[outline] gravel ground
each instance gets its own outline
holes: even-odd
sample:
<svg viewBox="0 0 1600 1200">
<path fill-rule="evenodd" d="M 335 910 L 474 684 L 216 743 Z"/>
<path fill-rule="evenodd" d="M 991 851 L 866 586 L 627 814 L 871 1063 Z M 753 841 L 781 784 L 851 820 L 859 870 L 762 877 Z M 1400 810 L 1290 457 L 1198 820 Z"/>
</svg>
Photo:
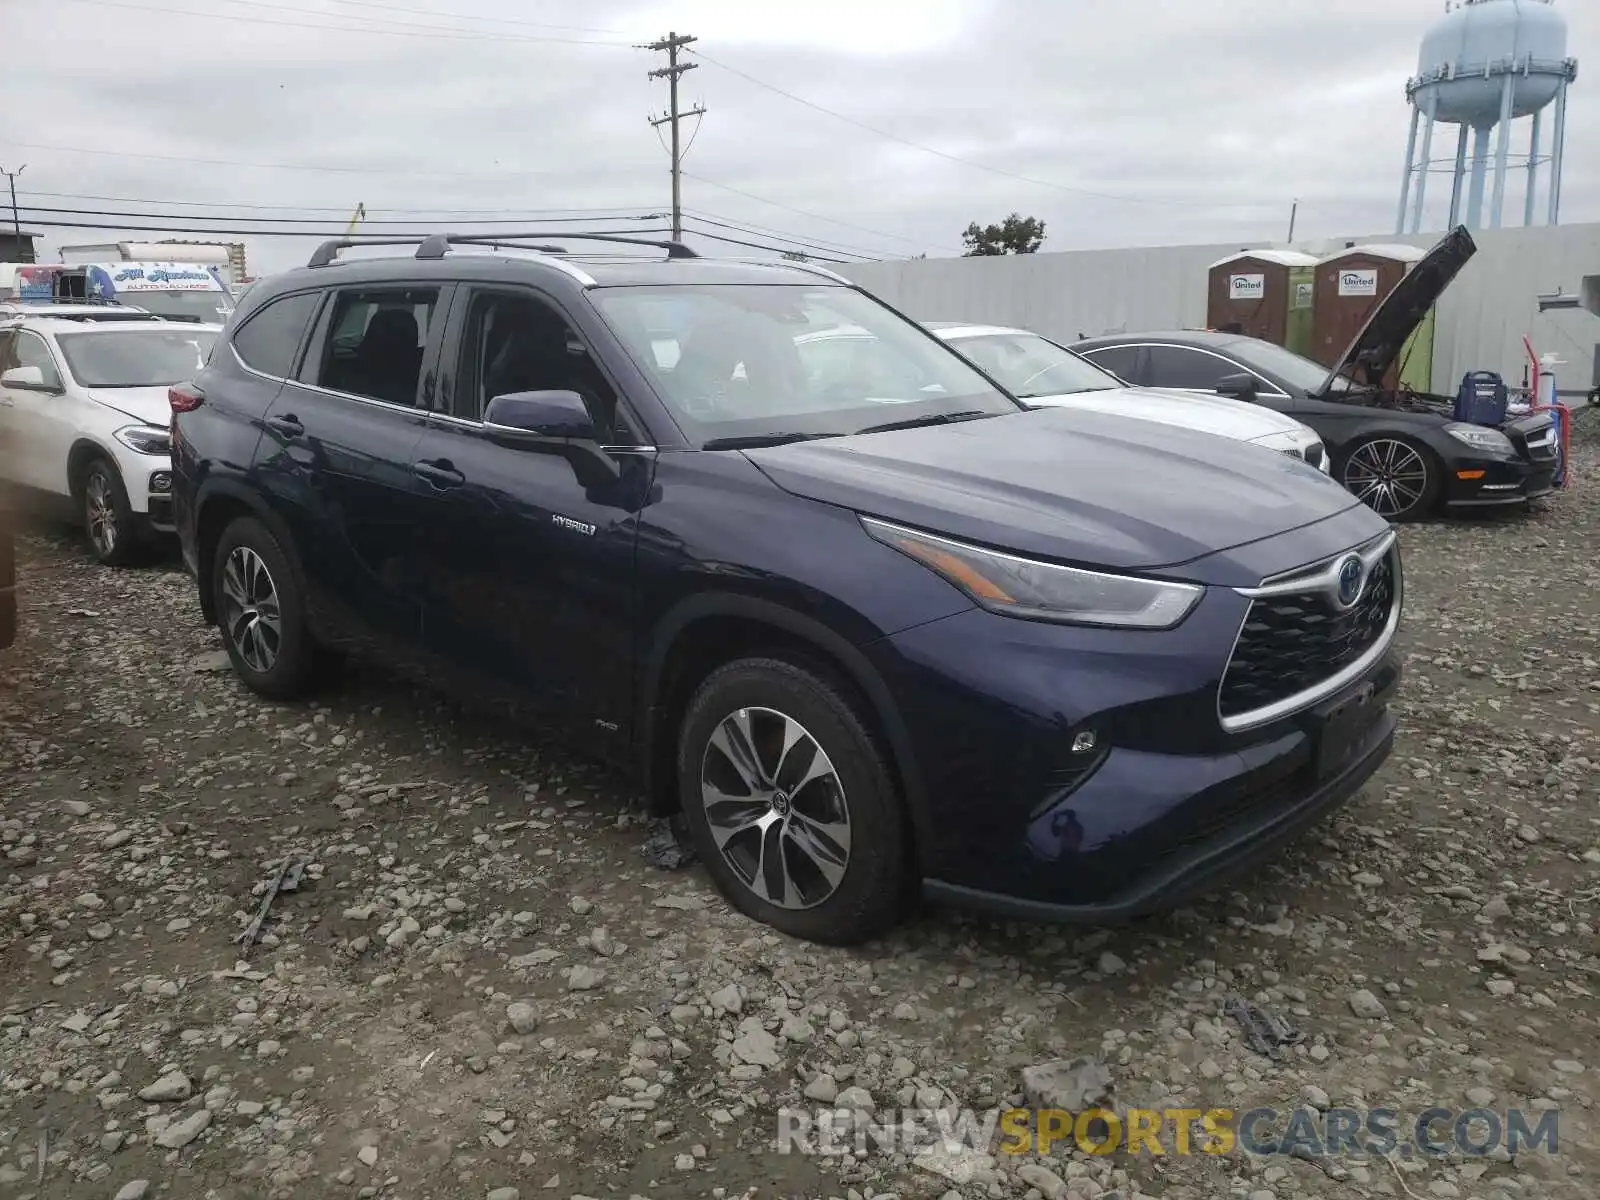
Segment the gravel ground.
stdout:
<svg viewBox="0 0 1600 1200">
<path fill-rule="evenodd" d="M 273 706 L 246 692 L 226 670 L 176 562 L 120 572 L 93 567 L 69 535 L 42 531 L 24 545 L 22 641 L 0 664 L 0 1197 L 356 1197 L 1110 1197 L 1593 1197 L 1600 1188 L 1600 941 L 1600 643 L 1600 453 L 1583 448 L 1577 486 L 1531 514 L 1406 528 L 1407 612 L 1398 753 L 1350 807 L 1262 873 L 1195 907 L 1128 928 L 1066 931 L 924 912 L 885 942 L 852 952 L 807 946 L 772 935 L 724 906 L 698 869 L 658 870 L 640 854 L 651 829 L 618 779 L 536 739 L 368 671 L 353 671 L 315 706 Z M 1021 1097 L 1025 1067 L 1097 1055 L 1121 1104 L 1166 1107 L 1347 1106 L 1558 1109 L 1560 1153 L 1310 1161 L 1280 1157 L 1115 1155 L 1056 1152 L 1046 1159 L 955 1152 L 774 1155 L 778 1107 L 990 1107 Z M 1237 993 L 1278 1011 L 1306 1034 L 1277 1061 L 1254 1052 L 1222 1008 Z M 290 853 L 309 864 L 246 962 L 236 944 L 273 865 Z"/>
</svg>

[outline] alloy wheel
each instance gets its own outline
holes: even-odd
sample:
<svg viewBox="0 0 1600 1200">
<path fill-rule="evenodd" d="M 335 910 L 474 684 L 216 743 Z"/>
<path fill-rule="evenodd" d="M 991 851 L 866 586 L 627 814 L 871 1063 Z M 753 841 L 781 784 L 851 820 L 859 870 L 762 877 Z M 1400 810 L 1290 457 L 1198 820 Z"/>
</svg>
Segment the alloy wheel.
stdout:
<svg viewBox="0 0 1600 1200">
<path fill-rule="evenodd" d="M 232 645 L 248 667 L 259 673 L 269 672 L 276 662 L 281 645 L 281 611 L 276 587 L 262 557 L 252 548 L 241 545 L 233 548 L 224 565 L 221 584 L 223 596 L 223 627 Z"/>
<path fill-rule="evenodd" d="M 744 884 L 763 901 L 787 909 L 807 909 L 823 903 L 838 889 L 848 867 L 851 845 L 850 815 L 843 786 L 829 756 L 805 727 L 791 717 L 770 708 L 752 707 L 735 710 L 716 727 L 703 752 L 701 766 L 701 799 L 712 838 L 727 864 Z"/>
<path fill-rule="evenodd" d="M 96 470 L 90 476 L 85 487 L 86 525 L 91 542 L 100 557 L 109 557 L 115 552 L 120 536 L 115 502 L 111 483 L 102 471 Z"/>
<path fill-rule="evenodd" d="M 1407 443 L 1395 439 L 1377 438 L 1361 444 L 1352 454 L 1345 467 L 1344 482 L 1354 495 L 1381 516 L 1392 518 L 1407 512 L 1419 503 L 1428 490 L 1429 468 L 1423 455 Z"/>
</svg>

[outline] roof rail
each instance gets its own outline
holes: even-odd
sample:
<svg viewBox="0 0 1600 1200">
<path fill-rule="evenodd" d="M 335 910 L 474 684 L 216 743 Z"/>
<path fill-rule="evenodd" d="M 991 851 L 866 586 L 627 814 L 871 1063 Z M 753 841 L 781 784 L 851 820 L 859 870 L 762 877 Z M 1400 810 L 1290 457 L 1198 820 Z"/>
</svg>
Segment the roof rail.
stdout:
<svg viewBox="0 0 1600 1200">
<path fill-rule="evenodd" d="M 850 280 L 836 272 L 808 261 L 792 260 L 783 261 L 781 265 L 796 269 L 827 278 L 839 283 L 853 286 Z"/>
<path fill-rule="evenodd" d="M 667 239 L 651 239 L 607 232 L 587 233 L 562 230 L 523 232 L 455 234 L 435 234 L 423 239 L 416 253 L 418 259 L 442 258 L 454 244 L 509 245 L 523 241 L 553 238 L 614 243 L 664 249 L 670 259 L 700 258 L 694 250 L 683 242 Z M 555 247 L 539 246 L 530 248 L 548 252 L 564 252 Z"/>
<path fill-rule="evenodd" d="M 476 234 L 439 233 L 424 235 L 371 238 L 343 238 L 324 241 L 313 253 L 307 264 L 311 268 L 325 267 L 336 261 L 341 250 L 358 246 L 417 245 L 416 259 L 437 259 L 445 256 L 453 245 L 514 245 L 523 241 L 556 238 L 617 243 L 665 249 L 669 259 L 684 259 L 701 257 L 690 247 L 680 241 L 648 239 L 612 233 L 582 233 L 563 230 L 557 232 L 544 231 Z M 516 248 L 531 249 L 546 253 L 565 253 L 561 248 L 552 244 Z"/>
<path fill-rule="evenodd" d="M 405 237 L 367 238 L 352 238 L 332 239 L 321 243 L 313 253 L 307 264 L 311 268 L 325 267 L 336 261 L 340 250 L 356 246 L 410 245 L 425 240 L 422 236 Z"/>
</svg>

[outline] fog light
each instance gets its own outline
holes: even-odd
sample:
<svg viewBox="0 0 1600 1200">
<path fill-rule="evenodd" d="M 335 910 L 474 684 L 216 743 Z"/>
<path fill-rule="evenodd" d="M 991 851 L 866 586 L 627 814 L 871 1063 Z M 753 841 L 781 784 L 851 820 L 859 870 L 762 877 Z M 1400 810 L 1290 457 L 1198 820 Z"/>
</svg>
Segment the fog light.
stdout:
<svg viewBox="0 0 1600 1200">
<path fill-rule="evenodd" d="M 163 494 L 171 492 L 171 473 L 162 471 L 153 473 L 149 480 L 149 492 Z"/>
<path fill-rule="evenodd" d="M 1081 731 L 1075 735 L 1071 745 L 1071 751 L 1076 754 L 1092 752 L 1096 748 L 1097 742 L 1095 733 L 1091 731 Z"/>
</svg>

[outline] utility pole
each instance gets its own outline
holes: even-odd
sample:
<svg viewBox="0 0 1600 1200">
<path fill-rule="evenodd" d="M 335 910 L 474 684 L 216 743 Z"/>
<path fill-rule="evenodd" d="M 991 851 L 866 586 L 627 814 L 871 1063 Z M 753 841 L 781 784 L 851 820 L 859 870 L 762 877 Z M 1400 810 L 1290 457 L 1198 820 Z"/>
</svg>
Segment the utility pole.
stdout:
<svg viewBox="0 0 1600 1200">
<path fill-rule="evenodd" d="M 671 216 L 672 238 L 679 241 L 682 237 L 681 192 L 681 163 L 683 155 L 680 136 L 680 121 L 689 116 L 703 117 L 707 110 L 701 105 L 680 113 L 678 84 L 681 76 L 699 64 L 679 62 L 679 50 L 696 41 L 695 36 L 670 33 L 665 37 L 642 48 L 667 53 L 668 65 L 648 72 L 648 78 L 666 78 L 669 85 L 669 107 L 665 113 L 648 121 L 654 127 L 670 125 L 671 183 Z"/>
<path fill-rule="evenodd" d="M 21 236 L 16 191 L 16 179 L 26 170 L 26 164 L 14 171 L 8 171 L 0 166 L 0 174 L 5 174 L 9 180 L 11 206 L 13 221 L 14 242 L 15 252 L 20 259 L 24 254 Z M 29 250 L 26 260 L 31 262 L 33 257 Z"/>
<path fill-rule="evenodd" d="M 1298 207 L 1298 199 L 1295 199 L 1292 204 L 1289 225 L 1288 236 L 1287 241 L 1293 243 L 1296 228 Z"/>
</svg>

